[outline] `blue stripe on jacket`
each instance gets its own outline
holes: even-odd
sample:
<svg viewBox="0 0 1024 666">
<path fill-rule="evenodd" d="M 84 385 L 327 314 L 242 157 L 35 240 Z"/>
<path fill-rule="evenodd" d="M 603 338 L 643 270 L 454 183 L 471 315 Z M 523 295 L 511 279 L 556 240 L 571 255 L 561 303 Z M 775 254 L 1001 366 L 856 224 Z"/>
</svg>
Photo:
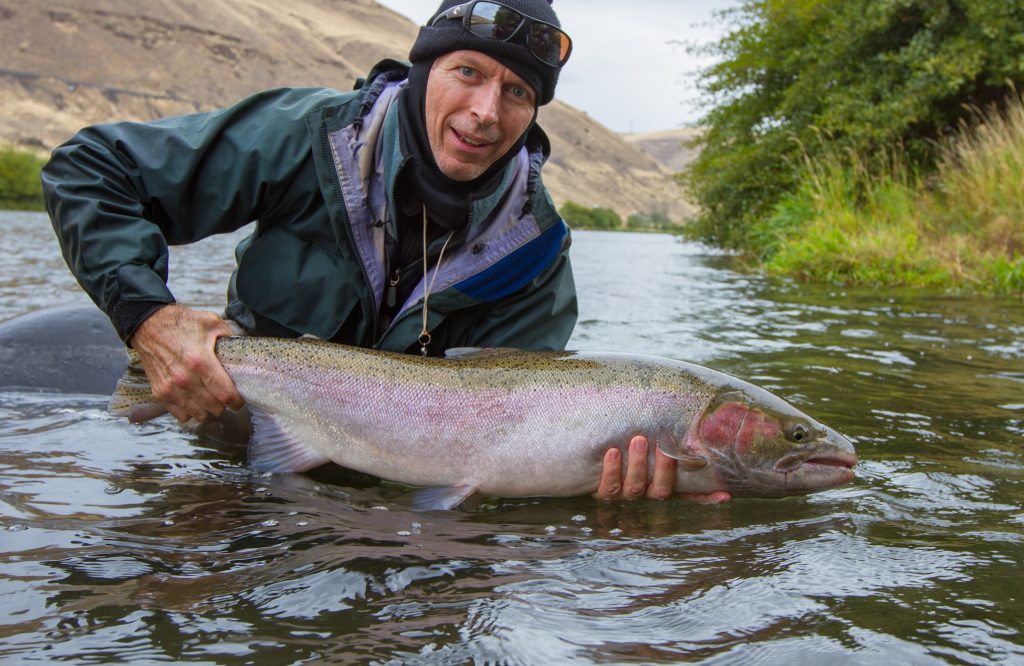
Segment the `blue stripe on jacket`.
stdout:
<svg viewBox="0 0 1024 666">
<path fill-rule="evenodd" d="M 457 289 L 479 301 L 490 302 L 504 298 L 524 287 L 551 264 L 561 250 L 569 229 L 561 220 L 536 238 L 483 271 L 454 286 Z"/>
</svg>

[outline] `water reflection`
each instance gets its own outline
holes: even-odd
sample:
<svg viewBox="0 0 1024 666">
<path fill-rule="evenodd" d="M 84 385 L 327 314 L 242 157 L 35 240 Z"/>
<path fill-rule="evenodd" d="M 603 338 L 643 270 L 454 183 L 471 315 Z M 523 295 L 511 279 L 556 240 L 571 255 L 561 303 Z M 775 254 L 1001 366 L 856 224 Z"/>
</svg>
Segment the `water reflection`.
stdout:
<svg viewBox="0 0 1024 666">
<path fill-rule="evenodd" d="M 242 452 L 182 431 L 166 420 L 135 427 L 107 416 L 103 397 L 2 393 L 0 407 L 0 660 L 132 661 L 450 663 L 663 663 L 704 660 L 719 663 L 991 662 L 1024 660 L 1024 603 L 1017 592 L 1024 541 L 1024 317 L 1019 302 L 809 286 L 733 272 L 723 255 L 664 236 L 578 233 L 574 247 L 582 316 L 571 346 L 581 349 L 627 349 L 696 361 L 756 381 L 855 439 L 862 457 L 856 485 L 803 498 L 740 500 L 716 508 L 678 503 L 598 504 L 589 499 L 480 500 L 463 511 L 413 513 L 406 489 L 333 468 L 295 477 L 252 475 Z M 0 232 L 24 249 L 0 256 L 0 316 L 83 297 L 61 267 L 44 218 L 3 214 Z M 220 302 L 231 242 L 174 251 L 175 291 L 190 302 L 213 306 Z"/>
</svg>

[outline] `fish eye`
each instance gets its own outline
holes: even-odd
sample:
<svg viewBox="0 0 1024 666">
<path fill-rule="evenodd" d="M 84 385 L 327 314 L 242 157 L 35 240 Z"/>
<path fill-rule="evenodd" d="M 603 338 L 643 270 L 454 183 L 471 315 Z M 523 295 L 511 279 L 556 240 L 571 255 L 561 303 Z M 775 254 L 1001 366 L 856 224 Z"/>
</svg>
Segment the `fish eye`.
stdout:
<svg viewBox="0 0 1024 666">
<path fill-rule="evenodd" d="M 790 428 L 787 434 L 790 440 L 799 443 L 805 442 L 810 438 L 810 434 L 807 428 L 801 424 L 796 424 Z"/>
</svg>

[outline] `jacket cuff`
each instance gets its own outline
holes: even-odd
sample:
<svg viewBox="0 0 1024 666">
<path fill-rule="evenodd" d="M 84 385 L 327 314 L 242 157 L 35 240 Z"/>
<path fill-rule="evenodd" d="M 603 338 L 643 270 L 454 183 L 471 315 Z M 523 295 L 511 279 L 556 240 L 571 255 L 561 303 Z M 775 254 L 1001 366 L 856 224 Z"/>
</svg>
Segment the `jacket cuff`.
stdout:
<svg viewBox="0 0 1024 666">
<path fill-rule="evenodd" d="M 144 264 L 131 263 L 120 266 L 117 270 L 117 291 L 111 300 L 107 309 L 107 313 L 117 333 L 126 344 L 139 326 L 160 307 L 176 302 L 166 284 L 166 269 L 156 270 Z"/>
<path fill-rule="evenodd" d="M 126 346 L 130 346 L 129 341 L 131 337 L 141 324 L 160 308 L 174 302 L 173 300 L 168 302 L 160 301 L 129 301 L 119 297 L 115 297 L 107 313 L 117 333 Z"/>
</svg>

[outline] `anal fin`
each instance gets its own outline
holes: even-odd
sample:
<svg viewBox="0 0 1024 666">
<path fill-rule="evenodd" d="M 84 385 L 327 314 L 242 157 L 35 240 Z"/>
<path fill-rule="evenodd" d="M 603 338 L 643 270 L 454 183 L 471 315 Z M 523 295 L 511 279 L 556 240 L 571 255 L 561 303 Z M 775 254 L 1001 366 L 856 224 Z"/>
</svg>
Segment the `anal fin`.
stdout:
<svg viewBox="0 0 1024 666">
<path fill-rule="evenodd" d="M 476 491 L 476 487 L 471 485 L 434 487 L 417 490 L 412 495 L 414 509 L 423 511 L 430 510 L 448 510 L 456 508 Z"/>
</svg>

